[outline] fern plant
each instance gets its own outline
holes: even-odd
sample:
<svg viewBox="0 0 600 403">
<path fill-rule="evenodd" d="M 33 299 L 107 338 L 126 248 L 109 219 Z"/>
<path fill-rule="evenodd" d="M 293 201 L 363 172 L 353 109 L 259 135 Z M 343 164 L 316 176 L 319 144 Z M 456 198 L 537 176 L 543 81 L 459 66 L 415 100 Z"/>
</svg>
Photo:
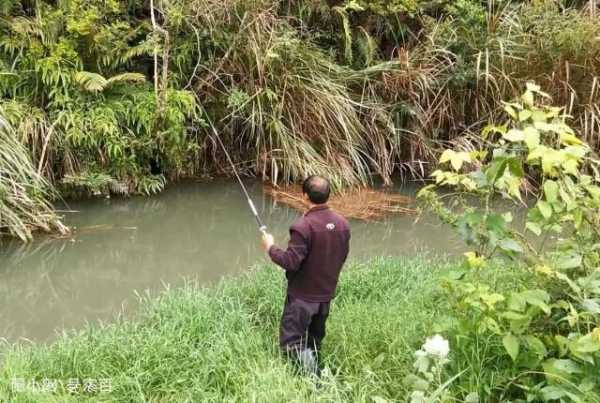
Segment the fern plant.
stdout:
<svg viewBox="0 0 600 403">
<path fill-rule="evenodd" d="M 146 77 L 142 74 L 138 73 L 124 73 L 108 78 L 108 79 L 99 74 L 85 71 L 82 71 L 75 73 L 74 80 L 86 91 L 94 93 L 103 92 L 115 85 L 126 83 L 141 83 L 146 81 Z"/>
</svg>

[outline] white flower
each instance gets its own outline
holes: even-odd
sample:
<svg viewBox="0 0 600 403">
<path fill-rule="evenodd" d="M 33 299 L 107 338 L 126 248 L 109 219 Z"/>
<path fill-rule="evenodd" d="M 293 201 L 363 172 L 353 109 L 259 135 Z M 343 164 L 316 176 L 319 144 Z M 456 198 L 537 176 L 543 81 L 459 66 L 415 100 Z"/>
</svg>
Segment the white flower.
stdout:
<svg viewBox="0 0 600 403">
<path fill-rule="evenodd" d="M 421 348 L 429 355 L 442 360 L 446 359 L 448 355 L 450 350 L 448 341 L 438 334 L 430 338 L 427 338 L 425 343 Z"/>
</svg>

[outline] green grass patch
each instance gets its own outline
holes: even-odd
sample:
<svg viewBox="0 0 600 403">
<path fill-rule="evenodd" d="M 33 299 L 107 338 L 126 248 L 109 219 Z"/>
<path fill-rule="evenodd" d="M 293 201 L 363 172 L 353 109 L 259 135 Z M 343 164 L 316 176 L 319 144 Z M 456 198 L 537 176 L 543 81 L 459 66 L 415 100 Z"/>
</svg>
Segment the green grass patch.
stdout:
<svg viewBox="0 0 600 403">
<path fill-rule="evenodd" d="M 80 332 L 67 334 L 50 345 L 9 345 L 4 348 L 4 365 L 0 373 L 0 401 L 21 402 L 79 402 L 83 401 L 156 402 L 214 401 L 255 402 L 305 401 L 371 402 L 378 397 L 391 401 L 403 401 L 409 392 L 403 382 L 404 377 L 413 371 L 414 352 L 436 329 L 446 312 L 445 297 L 439 286 L 441 278 L 456 268 L 455 264 L 434 258 L 417 257 L 413 258 L 379 258 L 363 263 L 351 263 L 343 273 L 337 296 L 332 306 L 322 357 L 326 372 L 319 385 L 312 379 L 296 373 L 293 366 L 280 353 L 278 347 L 278 326 L 284 299 L 284 281 L 282 273 L 273 266 L 260 266 L 239 277 L 225 280 L 215 287 L 203 288 L 191 282 L 180 288 L 168 290 L 155 297 L 144 297 L 141 310 L 133 319 L 120 318 L 105 326 L 91 326 Z M 33 380 L 41 384 L 45 379 L 62 381 L 54 392 L 32 391 L 27 384 L 24 393 L 15 393 L 15 382 Z M 111 391 L 85 391 L 82 384 L 89 379 L 93 380 L 97 390 L 101 380 L 110 379 Z M 80 381 L 78 393 L 69 392 L 67 384 L 71 378 Z M 510 282 L 499 281 L 511 288 Z"/>
<path fill-rule="evenodd" d="M 180 401 L 370 401 L 374 395 L 396 400 L 404 397 L 403 377 L 412 370 L 413 352 L 431 330 L 440 307 L 436 302 L 438 278 L 448 270 L 449 264 L 425 258 L 399 259 L 380 258 L 366 263 L 352 263 L 343 273 L 338 295 L 333 304 L 323 351 L 323 361 L 329 370 L 318 390 L 314 380 L 295 374 L 293 367 L 278 352 L 278 326 L 284 299 L 284 280 L 281 272 L 272 266 L 256 267 L 242 277 L 223 281 L 219 286 L 207 290 L 190 282 L 184 287 L 167 291 L 154 298 L 144 298 L 142 310 L 134 320 L 119 319 L 102 327 L 92 326 L 76 334 L 70 334 L 49 345 L 7 346 L 0 381 L 0 402 L 107 401 L 155 402 Z M 27 381 L 60 380 L 67 384 L 69 379 L 92 380 L 111 379 L 112 392 L 108 393 L 89 393 L 80 385 L 80 394 L 71 394 L 63 384 L 53 393 L 28 392 L 15 394 L 13 382 Z"/>
</svg>

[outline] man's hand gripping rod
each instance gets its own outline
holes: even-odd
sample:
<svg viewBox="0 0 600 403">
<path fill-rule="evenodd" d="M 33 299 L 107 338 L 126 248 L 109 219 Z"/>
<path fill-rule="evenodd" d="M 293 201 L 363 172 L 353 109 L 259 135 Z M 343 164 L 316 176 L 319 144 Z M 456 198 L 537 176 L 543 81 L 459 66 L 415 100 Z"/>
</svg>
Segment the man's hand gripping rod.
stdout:
<svg viewBox="0 0 600 403">
<path fill-rule="evenodd" d="M 267 227 L 262 221 L 257 211 L 251 198 L 248 197 L 247 201 L 253 214 L 254 215 L 256 220 L 259 227 L 259 231 L 261 232 L 263 236 L 267 234 Z"/>
</svg>

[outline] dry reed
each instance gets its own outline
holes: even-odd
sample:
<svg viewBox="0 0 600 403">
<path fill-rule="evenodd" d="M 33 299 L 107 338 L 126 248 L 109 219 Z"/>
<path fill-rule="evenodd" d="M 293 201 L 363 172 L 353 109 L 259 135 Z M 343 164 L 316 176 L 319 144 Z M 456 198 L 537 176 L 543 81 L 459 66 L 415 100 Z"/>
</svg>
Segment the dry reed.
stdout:
<svg viewBox="0 0 600 403">
<path fill-rule="evenodd" d="M 393 214 L 415 214 L 414 201 L 412 198 L 406 196 L 385 191 L 368 188 L 351 188 L 332 195 L 328 204 L 332 209 L 346 217 L 366 221 L 370 221 L 382 219 Z M 276 186 L 268 184 L 263 187 L 265 194 L 269 195 L 275 202 L 284 204 L 298 210 L 304 211 L 308 209 L 308 204 L 303 196 L 301 187 L 297 185 L 281 186 Z"/>
</svg>

